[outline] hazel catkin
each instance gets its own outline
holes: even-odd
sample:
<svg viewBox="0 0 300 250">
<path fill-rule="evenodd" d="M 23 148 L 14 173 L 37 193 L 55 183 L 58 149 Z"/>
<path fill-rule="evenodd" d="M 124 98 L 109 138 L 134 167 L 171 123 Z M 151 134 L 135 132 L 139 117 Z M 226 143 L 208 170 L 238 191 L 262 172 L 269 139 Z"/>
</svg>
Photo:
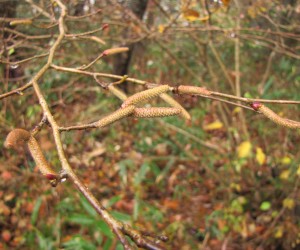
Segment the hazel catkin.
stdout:
<svg viewBox="0 0 300 250">
<path fill-rule="evenodd" d="M 135 105 L 147 100 L 149 100 L 159 95 L 168 91 L 169 90 L 169 86 L 167 85 L 160 85 L 162 86 L 155 87 L 151 89 L 146 90 L 135 94 L 127 98 L 123 103 L 121 107 L 124 108 L 130 105 Z"/>
<path fill-rule="evenodd" d="M 181 111 L 180 116 L 186 120 L 189 121 L 191 120 L 191 116 L 190 115 L 185 108 L 184 109 L 180 103 L 179 103 L 173 98 L 169 95 L 165 93 L 164 93 L 160 95 L 160 98 L 170 105 L 175 108 L 179 108 Z"/>
<path fill-rule="evenodd" d="M 135 107 L 132 105 L 128 106 L 124 108 L 121 108 L 103 118 L 98 121 L 93 123 L 93 124 L 95 127 L 99 127 L 101 128 L 113 123 L 114 122 L 123 118 L 129 115 L 134 112 Z"/>
<path fill-rule="evenodd" d="M 172 116 L 177 115 L 181 113 L 181 109 L 177 108 L 165 107 L 152 107 L 150 108 L 135 108 L 134 111 L 134 117 L 141 118 L 148 118 L 161 117 Z"/>
<path fill-rule="evenodd" d="M 204 95 L 208 96 L 211 95 L 211 92 L 205 88 L 204 87 L 190 86 L 185 85 L 181 85 L 176 89 L 179 94 L 183 94 L 200 95 Z"/>
<path fill-rule="evenodd" d="M 259 109 L 258 107 L 258 111 L 259 111 L 275 123 L 279 125 L 293 129 L 299 129 L 300 127 L 300 123 L 296 121 L 294 121 L 287 119 L 281 117 L 273 111 L 264 105 L 260 105 Z"/>
<path fill-rule="evenodd" d="M 20 146 L 24 146 L 24 144 L 27 144 L 29 150 L 31 155 L 40 171 L 50 182 L 52 186 L 56 186 L 58 182 L 59 179 L 57 174 L 52 168 L 49 163 L 46 159 L 38 143 L 34 137 L 27 131 L 23 129 L 13 129 L 8 135 L 5 141 L 5 147 L 10 148 L 16 149 Z"/>
</svg>

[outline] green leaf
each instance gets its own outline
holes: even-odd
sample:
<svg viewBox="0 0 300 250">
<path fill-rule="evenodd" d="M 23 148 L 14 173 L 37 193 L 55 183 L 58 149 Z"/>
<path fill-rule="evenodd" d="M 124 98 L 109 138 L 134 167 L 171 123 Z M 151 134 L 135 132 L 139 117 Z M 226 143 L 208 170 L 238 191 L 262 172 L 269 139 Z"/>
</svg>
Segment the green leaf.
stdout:
<svg viewBox="0 0 300 250">
<path fill-rule="evenodd" d="M 271 203 L 269 201 L 265 201 L 261 203 L 260 208 L 262 211 L 268 211 L 271 207 Z"/>
<path fill-rule="evenodd" d="M 119 162 L 118 161 L 119 173 L 121 180 L 122 178 L 122 183 L 126 185 L 127 183 L 127 168 L 130 168 L 133 164 L 134 163 L 130 160 L 124 160 Z"/>
<path fill-rule="evenodd" d="M 8 55 L 12 55 L 15 51 L 14 48 L 11 48 L 10 50 L 9 48 Z"/>
<path fill-rule="evenodd" d="M 31 217 L 31 224 L 34 225 L 35 225 L 38 217 L 39 210 L 41 206 L 42 202 L 42 198 L 40 198 L 42 197 L 38 198 L 34 206 L 34 207 Z"/>
<path fill-rule="evenodd" d="M 271 88 L 273 84 L 274 78 L 272 75 L 267 81 L 265 85 L 264 86 L 262 96 L 265 97 L 265 94 L 268 93 L 269 89 Z"/>
<path fill-rule="evenodd" d="M 111 239 L 110 239 L 106 240 L 106 241 L 104 245 L 103 250 L 110 250 L 112 246 L 112 242 L 113 243 Z"/>
<path fill-rule="evenodd" d="M 39 245 L 38 249 L 49 250 L 53 249 L 53 241 L 50 241 L 52 240 L 46 238 L 37 228 L 34 228 L 36 235 L 37 240 L 38 238 L 38 247 Z"/>
<path fill-rule="evenodd" d="M 92 206 L 86 199 L 85 197 L 81 196 L 80 198 L 80 202 L 83 207 L 86 211 L 87 213 L 93 217 L 97 217 L 98 215 L 94 208 Z"/>
<path fill-rule="evenodd" d="M 124 248 L 122 244 L 120 243 L 116 246 L 116 250 L 124 250 Z"/>
<path fill-rule="evenodd" d="M 63 243 L 63 249 L 68 250 L 95 250 L 97 249 L 95 245 L 87 241 L 80 236 L 78 235 L 76 235 L 69 241 Z"/>
<path fill-rule="evenodd" d="M 139 214 L 140 208 L 140 200 L 138 196 L 136 196 L 134 202 L 133 215 L 133 219 L 136 220 L 137 220 Z"/>
<path fill-rule="evenodd" d="M 244 95 L 245 98 L 253 98 L 251 94 L 248 92 L 247 91 Z"/>
<path fill-rule="evenodd" d="M 114 237 L 114 235 L 109 227 L 103 220 L 100 220 L 95 223 L 96 228 L 100 231 L 106 236 L 111 239 L 115 238 Z"/>
<path fill-rule="evenodd" d="M 146 175 L 150 168 L 149 164 L 147 163 L 148 162 L 144 163 L 136 174 L 135 176 L 134 183 L 137 186 L 144 180 Z"/>
<path fill-rule="evenodd" d="M 131 220 L 131 216 L 127 214 L 115 211 L 112 211 L 111 214 L 118 220 L 125 221 L 129 221 Z"/>
<path fill-rule="evenodd" d="M 71 215 L 66 219 L 70 222 L 78 224 L 87 226 L 92 225 L 96 224 L 95 223 L 95 219 L 90 217 L 91 216 L 88 216 L 84 214 L 73 214 Z"/>
<path fill-rule="evenodd" d="M 113 197 L 109 200 L 107 205 L 106 206 L 106 207 L 110 207 L 114 205 L 114 204 L 122 199 L 121 196 L 115 196 Z"/>
</svg>

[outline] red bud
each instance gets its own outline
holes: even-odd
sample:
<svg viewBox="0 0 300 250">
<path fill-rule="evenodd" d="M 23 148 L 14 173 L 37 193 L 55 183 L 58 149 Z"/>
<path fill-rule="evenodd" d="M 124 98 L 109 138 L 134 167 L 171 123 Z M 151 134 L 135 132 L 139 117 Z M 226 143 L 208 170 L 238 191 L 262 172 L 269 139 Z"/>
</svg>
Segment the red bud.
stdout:
<svg viewBox="0 0 300 250">
<path fill-rule="evenodd" d="M 49 180 L 56 180 L 57 179 L 57 175 L 56 175 L 49 173 L 44 175 L 46 176 L 45 177 Z"/>
<path fill-rule="evenodd" d="M 260 110 L 258 109 L 263 105 L 259 102 L 254 102 L 249 105 L 256 111 Z"/>
<path fill-rule="evenodd" d="M 102 30 L 104 30 L 108 28 L 109 26 L 109 24 L 103 24 L 102 26 Z"/>
</svg>

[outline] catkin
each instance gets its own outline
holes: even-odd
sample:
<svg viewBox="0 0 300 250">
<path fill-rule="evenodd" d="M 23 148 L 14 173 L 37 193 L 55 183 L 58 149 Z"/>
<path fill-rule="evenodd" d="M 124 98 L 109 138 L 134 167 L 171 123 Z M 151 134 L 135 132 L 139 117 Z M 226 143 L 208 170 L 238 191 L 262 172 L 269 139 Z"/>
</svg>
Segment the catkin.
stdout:
<svg viewBox="0 0 300 250">
<path fill-rule="evenodd" d="M 300 123 L 296 121 L 289 120 L 281 117 L 278 115 L 273 111 L 267 107 L 263 105 L 259 105 L 261 106 L 257 109 L 264 115 L 275 123 L 279 125 L 293 129 L 297 129 L 300 128 Z"/>
<path fill-rule="evenodd" d="M 121 53 L 126 52 L 130 49 L 127 47 L 121 47 L 117 48 L 113 48 L 107 49 L 103 51 L 103 55 L 108 56 L 106 55 L 111 55 Z"/>
<path fill-rule="evenodd" d="M 121 100 L 124 101 L 128 98 L 127 97 L 125 93 L 118 88 L 112 85 L 109 85 L 108 88 L 109 91 Z"/>
<path fill-rule="evenodd" d="M 31 155 L 40 171 L 50 182 L 52 186 L 56 186 L 58 182 L 58 178 L 59 179 L 57 174 L 52 168 L 44 156 L 44 155 L 38 143 L 34 137 L 27 131 L 23 129 L 13 129 L 8 135 L 5 142 L 5 147 L 9 148 L 13 148 L 15 149 L 19 146 L 23 145 L 26 143 L 31 154 Z"/>
<path fill-rule="evenodd" d="M 11 148 L 16 149 L 20 146 L 23 146 L 28 141 L 31 136 L 31 134 L 27 131 L 23 129 L 13 129 L 7 136 L 4 145 L 7 148 Z"/>
<path fill-rule="evenodd" d="M 165 93 L 164 93 L 160 95 L 160 98 L 164 100 L 164 101 L 170 105 L 175 108 L 179 108 L 181 110 L 180 115 L 183 118 L 188 121 L 192 120 L 191 119 L 191 118 L 190 114 L 186 111 L 187 110 L 183 108 L 180 103 L 179 103 L 173 98 L 169 95 Z"/>
<path fill-rule="evenodd" d="M 122 107 L 123 108 L 130 105 L 135 105 L 142 102 L 153 98 L 160 95 L 161 94 L 166 92 L 169 90 L 169 86 L 167 85 L 163 85 L 150 89 L 137 93 L 129 97 L 123 102 Z"/>
<path fill-rule="evenodd" d="M 31 25 L 33 21 L 30 19 L 18 19 L 20 20 L 15 20 L 10 22 L 10 26 L 23 25 Z"/>
<path fill-rule="evenodd" d="M 181 109 L 179 108 L 161 107 L 152 107 L 150 108 L 135 108 L 134 111 L 134 117 L 141 118 L 148 118 L 161 117 L 172 116 L 177 115 L 181 113 Z"/>
<path fill-rule="evenodd" d="M 124 108 L 119 109 L 107 116 L 94 123 L 93 123 L 96 127 L 100 127 L 101 128 L 113 123 L 114 122 L 123 118 L 129 115 L 134 112 L 135 107 L 132 105 L 131 105 Z"/>
<path fill-rule="evenodd" d="M 201 95 L 211 95 L 211 92 L 205 88 L 201 87 L 193 86 L 179 85 L 181 86 L 178 86 L 177 90 L 179 94 L 184 94 Z"/>
</svg>

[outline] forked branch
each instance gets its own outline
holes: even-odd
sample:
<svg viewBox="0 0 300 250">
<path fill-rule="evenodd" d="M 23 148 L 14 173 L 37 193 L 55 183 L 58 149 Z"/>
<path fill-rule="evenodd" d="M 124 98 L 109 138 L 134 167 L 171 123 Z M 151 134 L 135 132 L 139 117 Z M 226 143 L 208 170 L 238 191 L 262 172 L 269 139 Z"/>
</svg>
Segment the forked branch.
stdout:
<svg viewBox="0 0 300 250">
<path fill-rule="evenodd" d="M 54 0 L 61 10 L 59 19 L 57 21 L 59 30 L 59 34 L 54 36 L 56 40 L 47 53 L 32 57 L 27 60 L 20 61 L 20 63 L 43 56 L 48 56 L 48 60 L 32 78 L 28 83 L 21 87 L 0 95 L 0 100 L 16 94 L 22 95 L 25 90 L 32 86 L 41 106 L 45 117 L 51 127 L 61 165 L 63 171 L 107 223 L 123 245 L 125 249 L 133 249 L 133 246 L 128 242 L 127 235 L 139 247 L 146 249 L 164 249 L 156 241 L 155 236 L 153 240 L 144 234 L 117 220 L 107 211 L 82 182 L 74 172 L 65 155 L 61 139 L 60 133 L 66 131 L 97 128 L 98 129 L 108 126 L 121 119 L 129 117 L 144 118 L 149 118 L 171 116 L 179 115 L 187 121 L 191 120 L 190 114 L 169 94 L 182 95 L 194 95 L 229 103 L 241 107 L 251 109 L 262 114 L 277 124 L 290 128 L 296 129 L 300 128 L 300 122 L 294 121 L 281 117 L 261 103 L 294 104 L 300 104 L 300 101 L 272 100 L 253 99 L 230 95 L 213 91 L 202 87 L 182 85 L 176 86 L 172 84 L 165 84 L 161 85 L 129 77 L 103 73 L 87 71 L 87 69 L 103 57 L 127 51 L 128 47 L 113 48 L 105 50 L 90 63 L 79 68 L 71 68 L 55 65 L 53 61 L 56 52 L 63 40 L 71 36 L 70 34 L 65 34 L 65 20 L 67 16 L 67 11 L 66 7 L 61 0 Z M 92 77 L 99 83 L 98 78 L 102 77 L 117 80 L 117 82 L 105 85 L 99 84 L 104 88 L 108 89 L 113 95 L 122 100 L 122 104 L 120 108 L 108 115 L 98 120 L 87 124 L 83 124 L 65 127 L 58 125 L 50 110 L 44 94 L 42 92 L 38 82 L 48 70 L 53 70 L 67 72 L 84 75 Z M 7 137 L 5 145 L 10 148 L 15 148 L 20 144 L 27 144 L 30 152 L 41 172 L 50 182 L 54 186 L 65 177 L 58 174 L 52 168 L 44 156 L 33 134 L 23 129 L 14 129 Z M 136 84 L 144 85 L 147 89 L 129 96 L 128 96 L 116 86 L 126 81 Z M 172 107 L 143 107 L 143 104 L 154 98 L 159 98 Z M 76 35 L 82 37 L 91 34 L 91 31 Z M 205 144 L 197 138 L 202 145 L 218 150 L 212 146 Z M 52 21 L 52 17 L 45 12 L 41 12 Z M 166 241 L 167 237 L 159 237 L 160 241 Z M 14 24 L 22 24 L 21 22 L 14 21 Z M 191 137 L 191 135 L 186 133 L 185 135 Z M 180 133 L 184 134 L 183 129 Z M 32 1 L 26 0 L 32 4 Z"/>
</svg>

